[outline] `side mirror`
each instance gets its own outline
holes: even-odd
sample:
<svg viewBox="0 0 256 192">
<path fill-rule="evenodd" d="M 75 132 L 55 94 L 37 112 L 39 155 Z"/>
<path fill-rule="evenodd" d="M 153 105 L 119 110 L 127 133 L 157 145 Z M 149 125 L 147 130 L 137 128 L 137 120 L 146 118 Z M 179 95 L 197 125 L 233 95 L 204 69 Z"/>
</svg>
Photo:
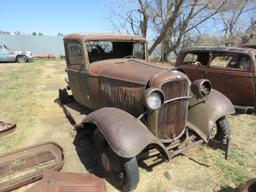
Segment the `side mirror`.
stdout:
<svg viewBox="0 0 256 192">
<path fill-rule="evenodd" d="M 191 85 L 191 90 L 194 95 L 198 98 L 204 98 L 208 95 L 210 94 L 212 87 L 211 82 L 209 80 L 205 79 L 197 79 L 199 80 L 195 80 Z"/>
</svg>

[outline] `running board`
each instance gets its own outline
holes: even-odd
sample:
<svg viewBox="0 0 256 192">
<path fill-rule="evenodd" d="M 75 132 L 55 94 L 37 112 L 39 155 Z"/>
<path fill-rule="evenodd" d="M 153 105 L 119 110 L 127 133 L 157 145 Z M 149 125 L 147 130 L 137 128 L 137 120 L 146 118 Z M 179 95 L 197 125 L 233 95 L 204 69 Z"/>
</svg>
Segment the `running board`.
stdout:
<svg viewBox="0 0 256 192">
<path fill-rule="evenodd" d="M 83 119 L 87 117 L 87 115 L 91 112 L 90 110 L 83 107 L 76 102 L 75 101 L 70 103 L 62 105 L 65 115 L 66 113 L 67 118 L 71 121 L 71 123 L 75 126 L 79 124 L 83 121 Z"/>
</svg>

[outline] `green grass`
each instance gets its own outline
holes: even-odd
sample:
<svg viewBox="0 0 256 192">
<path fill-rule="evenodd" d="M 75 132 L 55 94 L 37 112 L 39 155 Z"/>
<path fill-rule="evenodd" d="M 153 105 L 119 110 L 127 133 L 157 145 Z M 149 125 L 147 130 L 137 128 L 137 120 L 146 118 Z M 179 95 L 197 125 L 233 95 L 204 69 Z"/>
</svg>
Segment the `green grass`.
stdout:
<svg viewBox="0 0 256 192">
<path fill-rule="evenodd" d="M 36 87 L 41 75 L 44 64 L 44 62 L 38 61 L 28 63 L 24 64 L 13 64 L 3 65 L 1 69 L 5 68 L 4 72 L 0 72 L 0 93 L 1 119 L 12 122 L 17 123 L 17 128 L 14 134 L 7 135 L 5 138 L 0 140 L 0 151 L 4 151 L 11 148 L 11 149 L 16 148 L 21 145 L 22 141 L 26 132 L 30 131 L 37 120 L 36 121 L 36 117 L 37 111 L 33 110 L 38 107 L 38 105 L 36 93 L 37 91 Z"/>
</svg>

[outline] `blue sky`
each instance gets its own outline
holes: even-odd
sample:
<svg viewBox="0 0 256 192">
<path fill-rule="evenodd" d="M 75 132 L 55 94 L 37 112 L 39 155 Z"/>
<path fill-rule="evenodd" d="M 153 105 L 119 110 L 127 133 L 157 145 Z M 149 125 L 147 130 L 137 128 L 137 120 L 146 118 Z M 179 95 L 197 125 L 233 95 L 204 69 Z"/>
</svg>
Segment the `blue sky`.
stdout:
<svg viewBox="0 0 256 192">
<path fill-rule="evenodd" d="M 74 32 L 110 32 L 112 31 L 111 27 L 108 23 L 107 17 L 109 14 L 109 3 L 112 1 L 106 0 L 43 0 L 39 1 L 33 0 L 0 0 L 1 4 L 1 9 L 0 30 L 5 31 L 12 31 L 10 32 L 20 31 L 23 33 L 30 34 L 35 31 L 36 32 L 41 32 L 47 35 L 55 35 L 59 32 L 66 34 Z"/>
</svg>

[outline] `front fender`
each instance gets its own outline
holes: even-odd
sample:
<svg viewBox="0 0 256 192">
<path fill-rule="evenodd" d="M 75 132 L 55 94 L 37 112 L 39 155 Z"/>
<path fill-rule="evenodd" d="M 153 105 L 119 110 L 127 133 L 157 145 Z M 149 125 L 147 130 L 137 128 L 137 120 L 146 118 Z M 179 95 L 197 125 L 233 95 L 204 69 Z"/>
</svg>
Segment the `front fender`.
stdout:
<svg viewBox="0 0 256 192">
<path fill-rule="evenodd" d="M 209 139 L 212 127 L 214 126 L 216 121 L 223 116 L 235 113 L 235 110 L 233 105 L 229 99 L 224 95 L 218 91 L 213 89 L 212 90 L 209 95 L 205 98 L 205 100 L 193 98 L 190 100 L 188 116 L 188 121 L 187 126 L 191 129 L 198 133 L 206 143 Z"/>
<path fill-rule="evenodd" d="M 83 121 L 83 123 L 91 123 L 95 124 L 102 133 L 110 146 L 115 153 L 120 156 L 124 158 L 131 158 L 136 156 L 146 147 L 150 144 L 156 144 L 169 159 L 168 153 L 163 144 L 150 132 L 146 126 L 134 117 L 128 113 L 122 110 L 115 108 L 109 108 L 105 107 L 107 108 L 102 108 L 93 112 L 86 117 Z"/>
</svg>

